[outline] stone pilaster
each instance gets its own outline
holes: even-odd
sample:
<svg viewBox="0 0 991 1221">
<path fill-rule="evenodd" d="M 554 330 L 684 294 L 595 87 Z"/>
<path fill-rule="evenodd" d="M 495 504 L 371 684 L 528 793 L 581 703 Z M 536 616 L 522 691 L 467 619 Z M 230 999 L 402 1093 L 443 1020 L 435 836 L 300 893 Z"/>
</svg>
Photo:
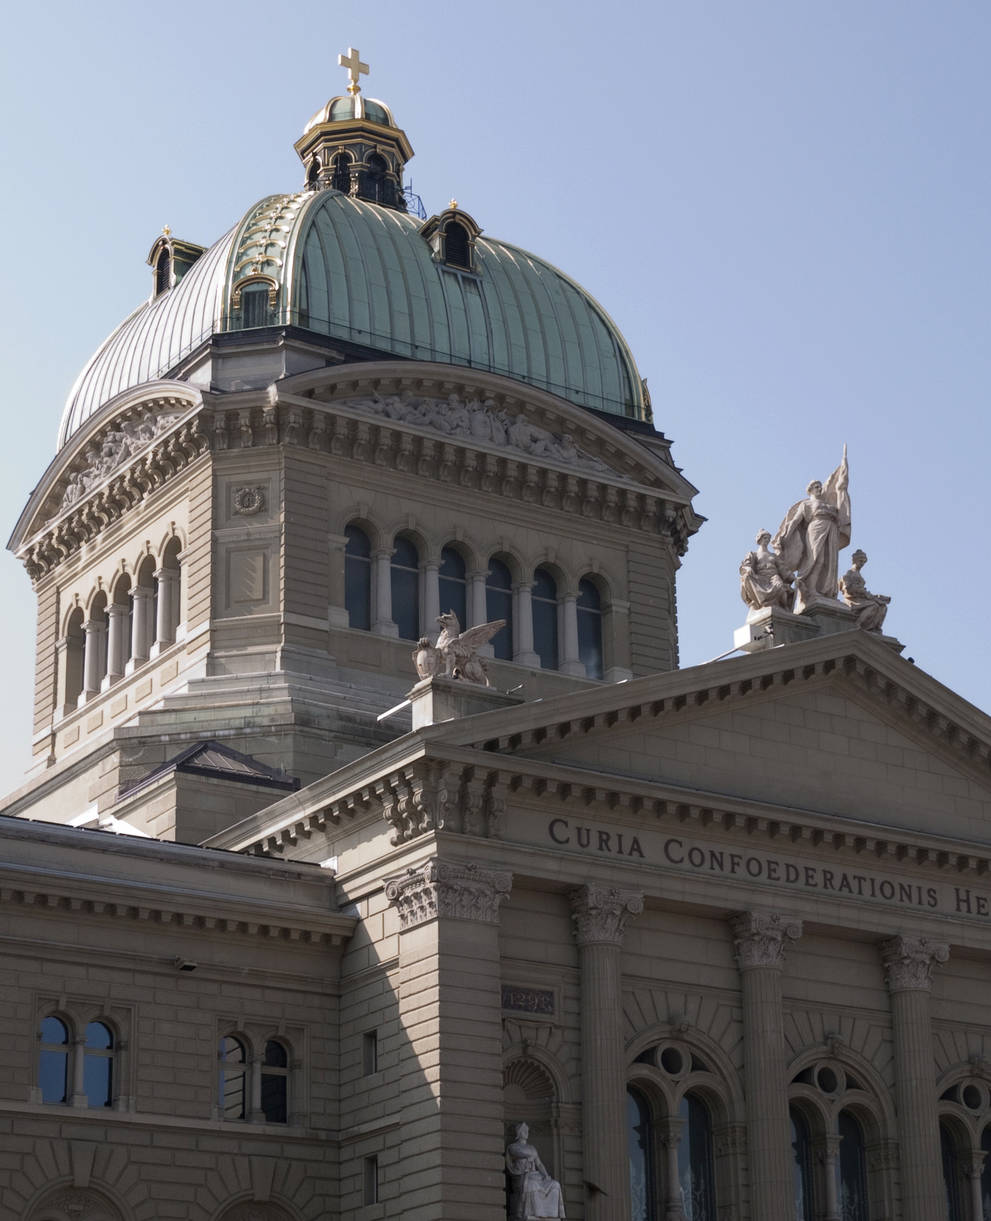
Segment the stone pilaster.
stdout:
<svg viewBox="0 0 991 1221">
<path fill-rule="evenodd" d="M 626 1132 L 626 1062 L 623 1029 L 621 974 L 621 947 L 627 921 L 643 910 L 643 895 L 638 892 L 591 884 L 572 892 L 572 910 L 581 969 L 583 1105 L 583 1179 L 591 1186 L 585 1210 L 586 1221 L 612 1221 L 630 1216 L 631 1207 Z"/>
<path fill-rule="evenodd" d="M 776 913 L 748 912 L 735 915 L 730 920 L 738 966 L 741 974 L 744 1023 L 744 1059 L 752 1215 L 762 1221 L 791 1221 L 790 1203 L 793 1177 L 781 992 L 781 972 L 786 944 L 802 935 L 802 923 Z"/>
<path fill-rule="evenodd" d="M 518 665 L 539 666 L 539 658 L 534 650 L 531 585 L 521 583 L 514 588 L 515 600 L 514 643 L 515 649 L 513 659 Z"/>
<path fill-rule="evenodd" d="M 941 1151 L 935 1103 L 935 1072 L 929 1003 L 933 964 L 947 961 L 949 954 L 947 945 L 924 938 L 898 936 L 882 942 L 881 955 L 891 999 L 895 1054 L 896 1094 L 900 1153 L 903 1221 L 931 1221 L 946 1209 L 941 1173 Z"/>
<path fill-rule="evenodd" d="M 373 585 L 374 601 L 372 630 L 377 634 L 394 637 L 398 635 L 398 629 L 392 619 L 391 580 L 391 550 L 379 550 L 373 554 Z"/>
<path fill-rule="evenodd" d="M 155 630 L 154 617 L 154 590 L 148 586 L 136 585 L 132 590 L 131 649 L 131 657 L 125 669 L 129 673 L 148 660 Z"/>
<path fill-rule="evenodd" d="M 434 859 L 386 882 L 386 894 L 399 916 L 399 1016 L 404 1033 L 398 1084 L 402 1140 L 398 1165 L 392 1171 L 403 1184 L 392 1217 L 409 1221 L 501 1221 L 505 1214 L 501 999 L 501 977 L 498 935 L 499 908 L 510 897 L 511 874 L 471 864 Z M 443 1096 L 438 1096 L 437 1064 L 445 1063 Z"/>
<path fill-rule="evenodd" d="M 561 602 L 561 614 L 563 630 L 563 654 L 559 668 L 563 673 L 586 677 L 585 664 L 580 660 L 578 628 L 577 603 L 575 594 L 566 593 Z"/>
</svg>

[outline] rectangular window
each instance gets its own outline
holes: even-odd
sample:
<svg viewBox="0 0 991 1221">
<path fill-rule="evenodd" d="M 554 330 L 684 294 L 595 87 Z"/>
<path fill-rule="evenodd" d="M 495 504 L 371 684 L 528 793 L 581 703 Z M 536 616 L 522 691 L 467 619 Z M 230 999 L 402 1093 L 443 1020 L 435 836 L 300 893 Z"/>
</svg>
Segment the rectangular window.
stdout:
<svg viewBox="0 0 991 1221">
<path fill-rule="evenodd" d="M 379 1181 L 378 1158 L 374 1155 L 364 1159 L 364 1184 L 363 1201 L 365 1205 L 371 1205 L 379 1202 Z"/>
<path fill-rule="evenodd" d="M 377 1030 L 370 1030 L 363 1033 L 363 1072 L 365 1076 L 377 1073 L 378 1067 Z"/>
</svg>

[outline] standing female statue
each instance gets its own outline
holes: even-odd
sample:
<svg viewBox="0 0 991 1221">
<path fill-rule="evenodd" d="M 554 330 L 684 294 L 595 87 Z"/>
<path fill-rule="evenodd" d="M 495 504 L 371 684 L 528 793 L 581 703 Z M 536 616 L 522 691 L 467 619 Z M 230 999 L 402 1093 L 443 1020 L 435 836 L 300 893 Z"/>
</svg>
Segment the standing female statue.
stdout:
<svg viewBox="0 0 991 1221">
<path fill-rule="evenodd" d="M 800 610 L 815 597 L 836 598 L 838 587 L 838 552 L 850 542 L 851 509 L 848 488 L 849 474 L 845 445 L 842 461 L 824 485 L 818 480 L 811 481 L 807 489 L 807 498 L 796 503 L 788 512 L 772 541 L 786 570 L 794 572 Z"/>
<path fill-rule="evenodd" d="M 508 1221 L 544 1221 L 549 1218 L 555 1220 L 566 1217 L 560 1184 L 548 1174 L 535 1147 L 529 1143 L 529 1129 L 527 1123 L 520 1123 L 515 1130 L 515 1139 L 506 1148 L 506 1166 L 509 1177 L 510 1191 Z"/>
</svg>

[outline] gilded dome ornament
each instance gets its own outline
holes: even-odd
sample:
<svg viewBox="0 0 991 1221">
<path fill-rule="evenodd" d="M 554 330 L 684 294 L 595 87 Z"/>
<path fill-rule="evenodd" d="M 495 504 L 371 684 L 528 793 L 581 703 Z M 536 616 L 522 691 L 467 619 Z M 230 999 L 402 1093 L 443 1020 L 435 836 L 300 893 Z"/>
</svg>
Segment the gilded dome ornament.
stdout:
<svg viewBox="0 0 991 1221">
<path fill-rule="evenodd" d="M 349 82 L 347 91 L 352 97 L 361 92 L 359 81 L 360 75 L 369 73 L 369 65 L 361 61 L 359 51 L 349 46 L 346 57 L 342 52 L 338 57 L 338 65 L 347 68 L 349 73 Z"/>
</svg>

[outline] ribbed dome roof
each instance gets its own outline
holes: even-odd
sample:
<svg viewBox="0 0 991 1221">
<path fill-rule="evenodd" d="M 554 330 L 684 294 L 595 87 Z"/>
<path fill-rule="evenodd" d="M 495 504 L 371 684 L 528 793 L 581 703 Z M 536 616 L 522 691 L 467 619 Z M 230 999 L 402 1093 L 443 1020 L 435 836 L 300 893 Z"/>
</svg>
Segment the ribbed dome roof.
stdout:
<svg viewBox="0 0 991 1221">
<path fill-rule="evenodd" d="M 110 336 L 82 372 L 69 397 L 60 427 L 60 446 L 112 397 L 145 381 L 173 374 L 183 359 L 213 333 L 247 330 L 245 312 L 234 307 L 238 288 L 251 277 L 265 277 L 275 290 L 275 306 L 264 319 L 267 326 L 295 326 L 385 354 L 484 369 L 547 390 L 579 405 L 643 420 L 646 414 L 643 389 L 632 355 L 615 325 L 594 299 L 554 266 L 514 246 L 482 237 L 476 239 L 474 275 L 437 262 L 416 218 L 327 189 L 266 197 L 251 209 L 237 226 L 213 245 L 174 287 L 139 308 Z"/>
</svg>

